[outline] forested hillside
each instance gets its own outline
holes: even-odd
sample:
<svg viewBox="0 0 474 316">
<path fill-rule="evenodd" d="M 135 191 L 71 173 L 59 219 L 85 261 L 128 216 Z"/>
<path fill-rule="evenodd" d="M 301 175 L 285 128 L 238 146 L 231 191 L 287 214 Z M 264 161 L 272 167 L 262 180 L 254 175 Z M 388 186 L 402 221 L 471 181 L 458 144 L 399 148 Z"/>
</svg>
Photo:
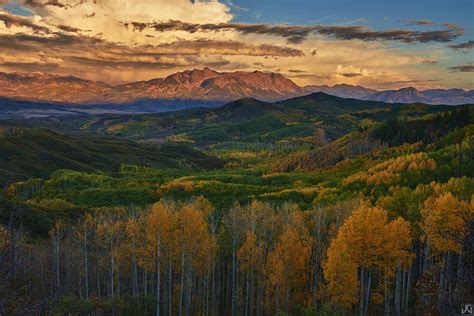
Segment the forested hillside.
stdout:
<svg viewBox="0 0 474 316">
<path fill-rule="evenodd" d="M 278 103 L 266 103 L 246 98 L 215 109 L 204 108 L 149 115 L 116 115 L 82 116 L 47 120 L 11 121 L 0 139 L 0 163 L 5 175 L 0 202 L 0 314 L 111 315 L 457 315 L 462 303 L 473 301 L 474 249 L 474 106 L 389 105 L 316 94 Z"/>
<path fill-rule="evenodd" d="M 160 168 L 183 167 L 193 167 L 206 169 L 219 168 L 223 166 L 223 162 L 214 157 L 207 157 L 202 153 L 189 147 L 169 144 L 159 147 L 129 141 L 110 138 L 79 135 L 62 135 L 47 129 L 0 127 L 0 169 L 5 175 L 10 174 L 14 179 L 34 177 L 47 177 L 54 171 L 58 169 L 65 169 L 89 171 L 117 172 L 121 164 L 141 165 Z"/>
</svg>

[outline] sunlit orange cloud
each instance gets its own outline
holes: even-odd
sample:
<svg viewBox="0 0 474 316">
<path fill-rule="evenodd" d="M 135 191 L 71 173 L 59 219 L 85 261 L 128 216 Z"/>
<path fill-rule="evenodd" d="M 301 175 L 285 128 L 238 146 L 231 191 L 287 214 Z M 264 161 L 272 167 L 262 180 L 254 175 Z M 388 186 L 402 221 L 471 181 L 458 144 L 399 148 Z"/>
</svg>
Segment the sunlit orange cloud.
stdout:
<svg viewBox="0 0 474 316">
<path fill-rule="evenodd" d="M 440 30 L 433 33 L 401 29 L 376 31 L 356 26 L 299 26 L 233 23 L 232 7 L 217 1 L 161 0 L 56 0 L 26 0 L 21 3 L 33 13 L 30 17 L 18 16 L 0 9 L 0 71 L 41 72 L 74 75 L 90 79 L 111 82 L 145 80 L 168 75 L 174 72 L 188 69 L 209 67 L 223 71 L 243 70 L 248 71 L 258 70 L 280 72 L 301 85 L 331 85 L 343 83 L 364 85 L 373 88 L 397 88 L 409 85 L 421 88 L 444 87 L 453 86 L 473 88 L 465 67 L 456 70 L 438 66 L 437 61 L 447 58 L 443 43 L 457 37 L 463 30 L 452 24 L 442 26 Z M 412 50 L 413 44 L 435 42 L 438 46 Z"/>
</svg>

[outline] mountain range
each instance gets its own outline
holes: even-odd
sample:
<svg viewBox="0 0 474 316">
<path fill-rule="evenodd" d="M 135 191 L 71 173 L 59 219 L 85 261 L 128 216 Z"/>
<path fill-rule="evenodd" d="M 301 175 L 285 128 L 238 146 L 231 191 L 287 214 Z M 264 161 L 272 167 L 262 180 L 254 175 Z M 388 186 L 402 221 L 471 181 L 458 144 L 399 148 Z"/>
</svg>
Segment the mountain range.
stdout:
<svg viewBox="0 0 474 316">
<path fill-rule="evenodd" d="M 265 101 L 276 101 L 317 92 L 322 92 L 339 97 L 395 103 L 459 104 L 474 103 L 474 90 L 467 91 L 462 89 L 438 89 L 421 91 L 411 87 L 395 90 L 379 91 L 363 87 L 344 84 L 329 86 L 299 86 L 291 80 L 278 73 L 269 73 L 257 71 L 251 72 L 218 72 L 208 68 L 183 71 L 173 74 L 167 77 L 116 85 L 69 76 L 65 76 L 37 73 L 0 73 L 0 96 L 20 100 L 82 104 L 118 104 L 131 103 L 146 99 L 173 100 L 228 101 L 246 97 L 254 98 Z"/>
</svg>

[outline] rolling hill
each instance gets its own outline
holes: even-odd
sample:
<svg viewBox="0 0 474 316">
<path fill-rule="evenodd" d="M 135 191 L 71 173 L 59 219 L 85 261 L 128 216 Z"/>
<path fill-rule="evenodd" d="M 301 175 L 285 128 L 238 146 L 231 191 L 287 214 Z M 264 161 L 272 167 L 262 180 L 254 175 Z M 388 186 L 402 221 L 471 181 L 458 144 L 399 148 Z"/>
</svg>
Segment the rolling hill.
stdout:
<svg viewBox="0 0 474 316">
<path fill-rule="evenodd" d="M 216 158 L 207 156 L 203 153 L 186 146 L 172 145 L 154 146 L 116 138 L 81 135 L 70 135 L 60 134 L 47 129 L 30 128 L 2 127 L 0 131 L 0 168 L 2 175 L 11 174 L 16 178 L 41 177 L 48 177 L 55 169 L 65 169 L 89 171 L 117 172 L 120 165 L 129 164 L 163 168 L 173 168 L 194 167 L 200 169 L 208 169 L 219 168 L 223 166 L 223 162 Z"/>
<path fill-rule="evenodd" d="M 274 142 L 298 144 L 305 143 L 313 144 L 319 142 L 315 138 L 322 138 L 326 141 L 335 139 L 349 132 L 364 129 L 378 122 L 398 116 L 413 117 L 448 110 L 451 106 L 433 106 L 421 104 L 407 105 L 339 98 L 322 93 L 317 93 L 274 103 L 264 102 L 249 98 L 241 99 L 216 108 L 197 108 L 164 113 L 123 115 L 112 114 L 85 116 L 70 116 L 62 118 L 34 119 L 26 121 L 30 125 L 70 131 L 84 131 L 158 143 L 168 142 L 189 143 L 199 147 L 222 142 L 257 142 L 270 143 Z"/>
</svg>

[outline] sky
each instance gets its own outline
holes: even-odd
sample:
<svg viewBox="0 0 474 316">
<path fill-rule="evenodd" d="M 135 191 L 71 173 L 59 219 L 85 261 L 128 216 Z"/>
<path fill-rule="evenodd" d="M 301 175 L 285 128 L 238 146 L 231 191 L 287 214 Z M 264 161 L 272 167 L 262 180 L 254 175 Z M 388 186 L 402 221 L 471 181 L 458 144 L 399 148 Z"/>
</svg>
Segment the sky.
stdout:
<svg viewBox="0 0 474 316">
<path fill-rule="evenodd" d="M 175 72 L 207 67 L 220 71 L 260 71 L 281 73 L 301 85 L 332 85 L 344 83 L 378 89 L 395 89 L 411 86 L 421 89 L 440 88 L 455 88 L 474 89 L 473 62 L 474 33 L 474 0 L 351 0 L 259 0 L 8 0 L 0 0 L 0 72 L 39 72 L 73 76 L 112 83 L 119 83 L 164 77 Z"/>
</svg>

